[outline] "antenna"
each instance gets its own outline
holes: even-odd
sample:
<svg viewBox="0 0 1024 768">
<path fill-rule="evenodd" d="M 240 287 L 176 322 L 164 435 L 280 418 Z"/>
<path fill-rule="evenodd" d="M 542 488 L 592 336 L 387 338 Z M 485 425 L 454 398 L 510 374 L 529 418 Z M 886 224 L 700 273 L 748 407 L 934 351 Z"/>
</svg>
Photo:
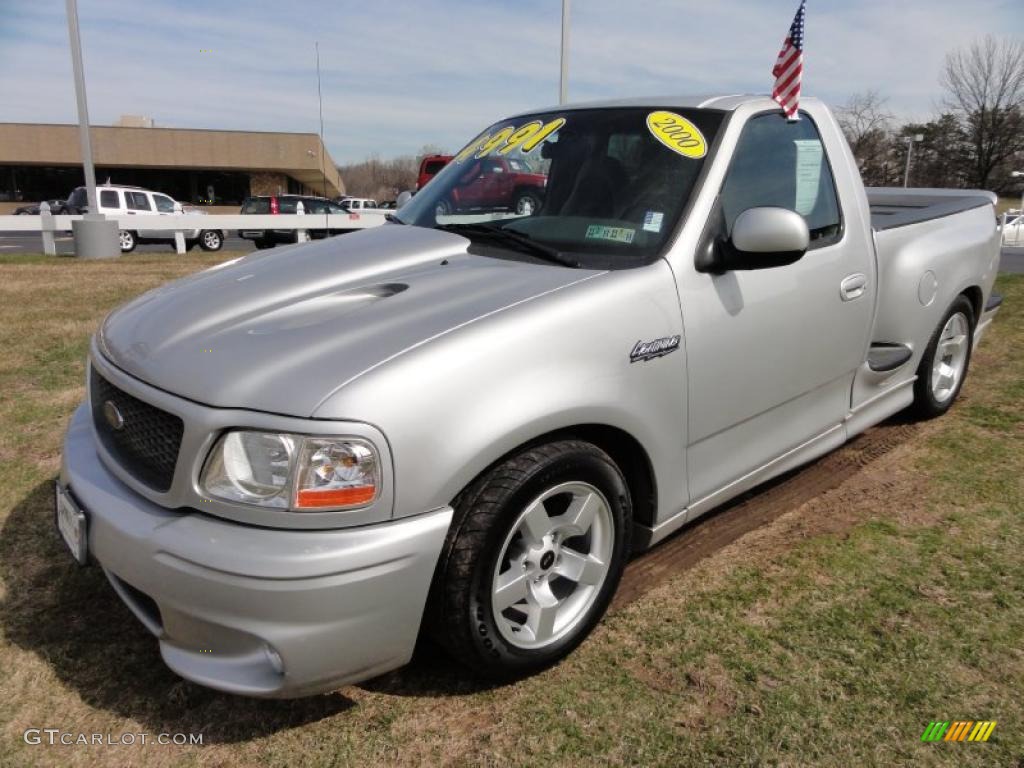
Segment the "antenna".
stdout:
<svg viewBox="0 0 1024 768">
<path fill-rule="evenodd" d="M 323 108 L 320 66 L 319 45 L 317 40 L 315 46 L 318 93 L 319 110 L 320 132 L 320 138 L 321 142 L 320 153 L 323 187 L 323 197 L 327 199 L 327 184 L 325 160 L 326 150 L 324 142 L 324 131 Z"/>
</svg>

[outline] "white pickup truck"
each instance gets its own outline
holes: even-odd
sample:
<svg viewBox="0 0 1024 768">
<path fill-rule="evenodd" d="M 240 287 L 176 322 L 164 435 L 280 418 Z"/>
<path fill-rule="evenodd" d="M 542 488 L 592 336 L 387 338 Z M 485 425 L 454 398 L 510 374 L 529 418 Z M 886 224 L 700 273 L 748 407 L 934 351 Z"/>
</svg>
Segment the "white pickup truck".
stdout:
<svg viewBox="0 0 1024 768">
<path fill-rule="evenodd" d="M 494 677 L 513 677 L 550 665 L 580 644 L 606 611 L 631 551 L 651 546 L 738 493 L 823 454 L 899 410 L 931 418 L 950 408 L 965 378 L 973 348 L 999 307 L 992 290 L 1000 254 L 991 193 L 966 191 L 864 190 L 852 155 L 829 109 L 811 99 L 792 123 L 769 98 L 656 98 L 552 108 L 500 120 L 471 142 L 389 223 L 373 230 L 241 258 L 149 293 L 112 312 L 92 341 L 87 400 L 70 421 L 57 493 L 57 527 L 80 563 L 98 562 L 121 598 L 158 640 L 165 663 L 185 678 L 239 694 L 284 697 L 326 691 L 403 665 L 423 628 L 468 666 Z M 503 199 L 456 210 L 464 186 L 501 188 L 495 156 L 515 162 L 541 177 L 535 206 L 522 210 Z"/>
</svg>

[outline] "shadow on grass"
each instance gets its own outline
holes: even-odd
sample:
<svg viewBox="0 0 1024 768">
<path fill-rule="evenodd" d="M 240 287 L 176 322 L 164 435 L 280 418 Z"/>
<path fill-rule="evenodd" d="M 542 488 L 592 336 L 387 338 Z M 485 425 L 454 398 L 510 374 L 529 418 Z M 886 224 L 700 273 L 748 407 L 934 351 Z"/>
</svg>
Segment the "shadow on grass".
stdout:
<svg viewBox="0 0 1024 768">
<path fill-rule="evenodd" d="M 38 655 L 51 666 L 59 680 L 89 705 L 141 723 L 150 732 L 204 733 L 204 743 L 239 742 L 308 724 L 347 711 L 356 705 L 349 698 L 337 693 L 298 700 L 256 700 L 219 693 L 180 679 L 163 664 L 156 641 L 120 601 L 98 567 L 79 568 L 74 563 L 55 530 L 52 516 L 53 486 L 50 480 L 35 487 L 11 512 L 0 534 L 0 570 L 7 592 L 0 606 L 0 627 L 8 642 Z"/>
<path fill-rule="evenodd" d="M 35 487 L 10 513 L 0 533 L 0 575 L 6 585 L 6 597 L 0 604 L 0 629 L 10 643 L 41 656 L 53 669 L 60 680 L 91 706 L 140 722 L 151 732 L 203 732 L 206 743 L 243 741 L 314 722 L 351 710 L 356 704 L 340 692 L 294 700 L 260 700 L 220 693 L 181 679 L 164 665 L 156 641 L 119 599 L 98 566 L 79 568 L 72 560 L 53 524 L 53 481 L 47 481 Z M 384 695 L 438 697 L 471 694 L 492 686 L 475 677 L 428 640 L 420 642 L 410 665 L 362 684 L 362 689 Z"/>
</svg>

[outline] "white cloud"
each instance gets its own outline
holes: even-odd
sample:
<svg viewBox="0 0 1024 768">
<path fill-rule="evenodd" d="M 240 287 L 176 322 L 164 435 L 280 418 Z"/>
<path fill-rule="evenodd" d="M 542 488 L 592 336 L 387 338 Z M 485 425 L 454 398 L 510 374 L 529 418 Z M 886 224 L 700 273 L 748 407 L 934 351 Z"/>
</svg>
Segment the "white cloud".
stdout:
<svg viewBox="0 0 1024 768">
<path fill-rule="evenodd" d="M 140 3 L 124 0 L 96 0 L 80 6 L 92 122 L 111 123 L 122 113 L 151 115 L 161 125 L 215 128 L 318 131 L 313 44 L 320 41 L 327 143 L 337 161 L 414 152 L 426 142 L 455 148 L 486 124 L 506 114 L 555 102 L 558 89 L 559 0 L 524 0 L 518 3 L 422 0 L 308 2 L 301 4 L 256 1 L 194 5 L 183 0 Z M 765 91 L 772 85 L 769 71 L 796 6 L 796 0 L 739 0 L 701 3 L 666 0 L 591 0 L 573 3 L 570 92 L 575 99 L 659 93 Z M 836 102 L 870 87 L 889 95 L 891 109 L 908 117 L 926 117 L 938 95 L 937 76 L 945 52 L 987 32 L 1019 35 L 1024 26 L 1016 1 L 973 0 L 969 10 L 952 0 L 859 1 L 818 0 L 809 7 L 806 91 Z M 6 15 L 0 33 L 0 120 L 71 122 L 76 115 L 62 5 L 25 2 Z"/>
</svg>

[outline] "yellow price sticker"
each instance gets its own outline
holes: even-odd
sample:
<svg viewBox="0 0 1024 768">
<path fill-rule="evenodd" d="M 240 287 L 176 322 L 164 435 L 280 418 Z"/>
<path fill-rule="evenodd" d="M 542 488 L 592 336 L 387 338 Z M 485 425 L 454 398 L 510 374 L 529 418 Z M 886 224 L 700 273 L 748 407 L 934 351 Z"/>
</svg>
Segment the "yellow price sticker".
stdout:
<svg viewBox="0 0 1024 768">
<path fill-rule="evenodd" d="M 691 122 L 678 114 L 666 111 L 657 111 L 649 114 L 646 121 L 649 130 L 656 139 L 669 149 L 683 156 L 693 159 L 701 159 L 707 155 L 707 143 L 700 130 Z"/>
<path fill-rule="evenodd" d="M 524 154 L 529 153 L 560 129 L 567 121 L 563 118 L 558 118 L 545 124 L 538 120 L 534 120 L 519 127 L 507 126 L 496 131 L 492 134 L 482 134 L 460 151 L 454 158 L 454 162 L 462 162 L 471 157 L 480 159 L 494 152 L 500 155 L 506 155 L 518 149 Z"/>
</svg>

